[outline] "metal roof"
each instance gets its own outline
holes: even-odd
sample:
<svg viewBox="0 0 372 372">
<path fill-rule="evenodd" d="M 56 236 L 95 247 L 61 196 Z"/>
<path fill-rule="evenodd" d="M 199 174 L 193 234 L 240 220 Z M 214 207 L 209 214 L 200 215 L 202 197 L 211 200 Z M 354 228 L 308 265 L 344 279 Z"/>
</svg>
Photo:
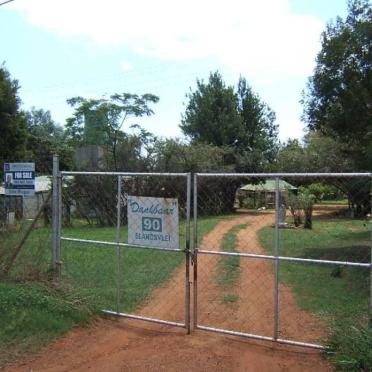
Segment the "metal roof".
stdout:
<svg viewBox="0 0 372 372">
<path fill-rule="evenodd" d="M 257 184 L 248 184 L 240 188 L 240 190 L 249 191 L 257 191 L 257 192 L 261 191 L 271 192 L 275 192 L 276 188 L 276 181 L 274 180 L 266 180 L 263 182 L 261 182 Z M 283 180 L 279 180 L 279 189 L 282 191 L 291 190 L 295 190 L 298 189 L 294 186 Z"/>
</svg>

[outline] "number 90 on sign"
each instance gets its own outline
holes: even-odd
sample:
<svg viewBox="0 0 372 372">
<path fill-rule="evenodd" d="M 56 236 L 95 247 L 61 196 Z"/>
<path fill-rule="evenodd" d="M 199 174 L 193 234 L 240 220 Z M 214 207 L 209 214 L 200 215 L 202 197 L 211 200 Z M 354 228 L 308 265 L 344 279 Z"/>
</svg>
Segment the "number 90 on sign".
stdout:
<svg viewBox="0 0 372 372">
<path fill-rule="evenodd" d="M 162 232 L 162 220 L 161 218 L 147 217 L 142 217 L 142 229 L 143 231 Z"/>
</svg>

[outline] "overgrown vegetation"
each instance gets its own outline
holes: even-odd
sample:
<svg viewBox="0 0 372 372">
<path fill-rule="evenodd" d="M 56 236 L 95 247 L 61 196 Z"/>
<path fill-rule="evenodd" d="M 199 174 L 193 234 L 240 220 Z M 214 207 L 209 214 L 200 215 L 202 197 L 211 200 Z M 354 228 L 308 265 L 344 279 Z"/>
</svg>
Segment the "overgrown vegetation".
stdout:
<svg viewBox="0 0 372 372">
<path fill-rule="evenodd" d="M 328 357 L 339 370 L 346 371 L 370 371 L 372 367 L 372 328 L 364 325 L 350 325 L 336 328 L 328 340 L 326 347 L 326 354 Z"/>
<path fill-rule="evenodd" d="M 0 282 L 0 367 L 26 352 L 36 351 L 51 340 L 63 334 L 75 325 L 82 325 L 87 323 L 98 313 L 98 309 L 78 291 L 65 285 L 54 286 L 47 284 L 32 282 L 27 283 L 21 282 Z"/>
</svg>

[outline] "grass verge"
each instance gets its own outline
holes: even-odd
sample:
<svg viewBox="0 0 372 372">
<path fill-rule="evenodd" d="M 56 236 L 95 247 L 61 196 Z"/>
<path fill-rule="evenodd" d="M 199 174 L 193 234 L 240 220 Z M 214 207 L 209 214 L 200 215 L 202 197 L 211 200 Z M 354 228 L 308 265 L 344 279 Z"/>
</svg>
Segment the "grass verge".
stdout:
<svg viewBox="0 0 372 372">
<path fill-rule="evenodd" d="M 218 264 L 217 275 L 217 281 L 218 285 L 224 288 L 230 287 L 235 284 L 239 277 L 240 273 L 240 258 L 237 256 L 228 256 L 226 257 L 221 257 Z M 224 236 L 221 245 L 221 250 L 225 252 L 237 252 L 236 248 L 238 240 L 237 236 L 239 231 L 247 227 L 249 224 L 238 224 L 229 230 Z"/>
<path fill-rule="evenodd" d="M 0 367 L 13 360 L 26 351 L 30 352 L 35 351 L 53 339 L 61 335 L 74 326 L 85 324 L 97 314 L 98 310 L 87 304 L 85 299 L 76 291 L 71 288 L 63 287 L 53 287 L 37 283 L 20 283 L 2 282 L 0 286 Z"/>
</svg>

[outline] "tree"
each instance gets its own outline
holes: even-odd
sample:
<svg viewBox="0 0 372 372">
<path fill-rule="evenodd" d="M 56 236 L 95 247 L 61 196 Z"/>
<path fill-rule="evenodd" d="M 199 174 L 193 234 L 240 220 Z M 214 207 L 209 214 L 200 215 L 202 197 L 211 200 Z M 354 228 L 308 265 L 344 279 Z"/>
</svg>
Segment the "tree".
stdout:
<svg viewBox="0 0 372 372">
<path fill-rule="evenodd" d="M 303 99 L 304 107 L 304 118 L 310 129 L 320 131 L 340 142 L 347 144 L 346 155 L 353 159 L 358 169 L 369 170 L 372 164 L 372 48 L 371 44 L 372 36 L 372 9 L 369 0 L 351 0 L 348 4 L 348 14 L 345 21 L 338 17 L 334 23 L 329 23 L 322 35 L 322 47 L 317 57 L 317 64 L 313 76 L 309 78 L 307 89 Z"/>
<path fill-rule="evenodd" d="M 239 152 L 242 165 L 239 170 L 244 171 L 264 169 L 269 164 L 273 162 L 276 157 L 278 148 L 277 138 L 278 134 L 278 127 L 275 123 L 276 115 L 267 104 L 263 102 L 247 83 L 246 79 L 240 77 L 238 84 L 237 92 L 238 104 L 238 110 L 243 128 L 243 136 L 240 143 L 238 143 Z"/>
<path fill-rule="evenodd" d="M 156 141 L 154 148 L 154 162 L 155 166 L 154 170 L 158 172 L 216 172 L 220 171 L 231 172 L 233 169 L 230 164 L 226 164 L 225 159 L 231 155 L 231 150 L 232 149 L 205 144 L 189 144 L 177 139 L 161 139 Z"/>
<path fill-rule="evenodd" d="M 189 101 L 186 108 L 186 111 L 182 118 L 182 123 L 180 126 L 184 134 L 191 138 L 192 143 L 201 143 L 218 146 L 233 146 L 242 141 L 244 134 L 240 116 L 237 110 L 237 106 L 238 102 L 233 87 L 225 85 L 219 72 L 210 73 L 208 84 L 201 80 L 197 80 L 197 90 L 186 95 Z"/>
<path fill-rule="evenodd" d="M 18 95 L 19 86 L 17 80 L 12 79 L 9 73 L 5 67 L 1 64 L 0 69 L 0 134 L 1 132 L 0 141 L 0 174 L 2 174 L 2 163 L 8 161 L 21 161 L 25 160 L 27 156 L 26 149 L 27 131 L 26 133 L 25 119 L 23 114 L 20 110 L 20 99 Z"/>
<path fill-rule="evenodd" d="M 226 86 L 219 72 L 210 73 L 208 84 L 197 79 L 197 88 L 195 92 L 191 91 L 187 96 L 189 101 L 182 119 L 181 129 L 191 140 L 193 144 L 199 143 L 222 147 L 228 147 L 232 149 L 231 163 L 235 165 L 235 171 L 256 171 L 264 169 L 275 157 L 277 149 L 277 126 L 275 122 L 275 114 L 253 91 L 244 78 L 239 79 L 237 90 L 230 86 Z"/>
<path fill-rule="evenodd" d="M 156 166 L 155 170 L 161 172 L 232 172 L 235 166 L 225 159 L 231 156 L 231 148 L 200 143 L 194 144 L 189 144 L 176 139 L 166 139 L 156 141 L 154 152 L 154 162 Z M 227 179 L 222 182 L 212 178 L 200 178 L 198 181 L 198 197 L 199 213 L 205 215 L 219 214 L 233 211 L 236 190 L 240 185 L 240 180 L 235 178 L 231 179 Z M 168 180 L 166 187 L 181 199 L 185 197 L 185 186 L 184 179 L 175 178 Z"/>
<path fill-rule="evenodd" d="M 35 162 L 38 172 L 50 174 L 53 154 L 58 154 L 60 158 L 60 165 L 61 169 L 69 169 L 72 165 L 72 149 L 65 140 L 65 133 L 63 128 L 54 122 L 49 111 L 45 111 L 42 109 L 37 109 L 33 108 L 25 114 L 27 131 L 28 135 L 27 140 L 27 148 Z"/>
<path fill-rule="evenodd" d="M 82 97 L 76 97 L 72 98 L 67 101 L 75 110 L 73 117 L 69 118 L 66 125 L 68 136 L 73 144 L 97 144 L 106 145 L 111 155 L 114 169 L 118 170 L 117 149 L 118 145 L 124 138 L 124 134 L 122 130 L 123 124 L 128 118 L 133 117 L 149 116 L 153 114 L 153 110 L 149 106 L 150 103 L 156 103 L 159 99 L 157 96 L 150 94 L 139 95 L 127 93 L 111 95 L 109 99 L 86 99 Z"/>
<path fill-rule="evenodd" d="M 291 172 L 289 173 L 303 172 L 305 168 L 305 150 L 303 146 L 298 139 L 290 139 L 285 143 L 281 144 L 277 156 L 275 163 L 272 166 L 272 170 L 280 172 Z"/>
<path fill-rule="evenodd" d="M 333 138 L 322 134 L 319 132 L 314 132 L 310 131 L 304 136 L 303 143 L 296 139 L 289 140 L 281 146 L 278 152 L 276 160 L 273 166 L 273 171 L 286 172 L 292 172 L 296 173 L 301 172 L 343 172 L 352 171 L 355 163 L 349 158 L 344 155 L 346 145 L 337 141 Z"/>
</svg>

